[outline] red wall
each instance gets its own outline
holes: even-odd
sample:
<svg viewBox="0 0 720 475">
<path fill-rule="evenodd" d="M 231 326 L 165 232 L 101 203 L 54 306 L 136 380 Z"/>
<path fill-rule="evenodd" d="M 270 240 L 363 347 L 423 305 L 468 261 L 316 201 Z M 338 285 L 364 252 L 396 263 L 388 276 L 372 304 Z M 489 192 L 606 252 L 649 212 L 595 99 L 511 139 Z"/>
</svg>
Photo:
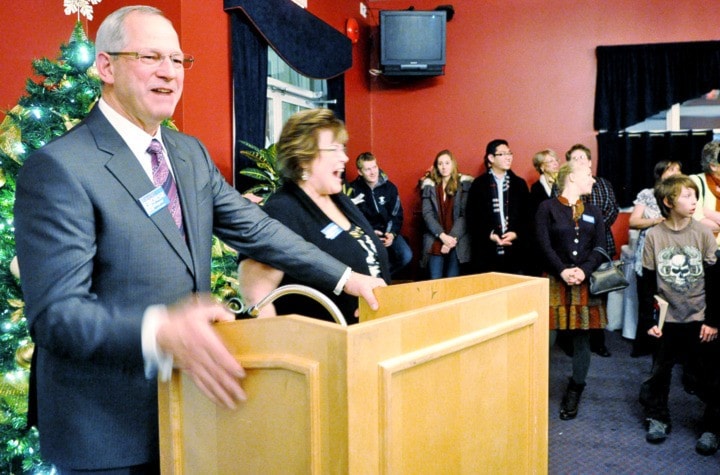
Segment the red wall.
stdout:
<svg viewBox="0 0 720 475">
<path fill-rule="evenodd" d="M 0 55 L 3 59 L 2 78 L 0 85 L 0 118 L 4 118 L 4 112 L 14 107 L 24 91 L 26 79 L 32 75 L 31 59 L 44 57 L 55 58 L 60 54 L 59 45 L 69 41 L 76 20 L 76 16 L 64 16 L 62 2 L 39 1 L 37 2 L 4 2 L 2 8 L 3 40 L 0 44 Z"/>
<path fill-rule="evenodd" d="M 419 210 L 419 199 L 414 189 L 418 176 L 429 166 L 436 152 L 444 148 L 450 148 L 458 159 L 461 171 L 475 175 L 480 172 L 485 145 L 494 138 L 506 138 L 515 154 L 514 170 L 531 183 L 537 178 L 530 161 L 535 151 L 550 147 L 563 154 L 574 142 L 584 143 L 597 152 L 593 120 L 596 65 L 595 48 L 600 45 L 705 40 L 716 39 L 720 30 L 711 20 L 716 14 L 716 7 L 702 1 L 631 1 L 607 0 L 600 2 L 508 0 L 453 0 L 456 14 L 447 26 L 447 64 L 445 76 L 424 81 L 414 87 L 400 87 L 393 80 L 378 78 L 371 82 L 372 145 L 383 167 L 400 186 L 406 210 Z M 435 0 L 395 1 L 370 1 L 372 9 L 402 9 L 411 4 L 420 10 L 431 9 L 442 3 Z M 626 215 L 614 228 L 621 244 L 627 240 Z M 405 231 L 412 236 L 418 236 L 421 219 L 417 214 Z"/>
<path fill-rule="evenodd" d="M 342 32 L 346 19 L 353 16 L 361 23 L 361 39 L 353 49 L 353 67 L 346 75 L 346 120 L 350 134 L 349 153 L 351 158 L 368 149 L 376 153 L 382 167 L 399 187 L 409 220 L 404 234 L 419 235 L 418 199 L 415 184 L 440 148 L 449 148 L 457 155 L 462 172 L 478 175 L 486 142 L 497 137 L 507 138 L 515 154 L 514 170 L 530 182 L 536 178 L 529 160 L 534 152 L 548 146 L 563 154 L 573 143 L 583 142 L 596 152 L 595 134 L 592 124 L 595 84 L 595 47 L 601 45 L 706 40 L 718 37 L 717 9 L 715 3 L 697 0 L 671 0 L 579 2 L 572 0 L 453 0 L 456 13 L 447 30 L 447 64 L 445 76 L 409 84 L 369 75 L 369 68 L 378 68 L 375 49 L 378 11 L 382 9 L 434 9 L 438 0 L 367 0 L 371 16 L 366 20 L 359 16 L 359 0 L 308 0 L 309 10 Z M 198 62 L 186 76 L 185 96 L 176 113 L 175 121 L 184 131 L 198 136 L 207 146 L 226 177 L 232 177 L 232 125 L 228 19 L 221 0 L 154 0 L 152 4 L 164 10 L 178 29 L 184 50 L 196 56 Z M 38 0 L 31 2 L 5 2 L 3 16 L 5 37 L 13 39 L 0 43 L 0 53 L 5 60 L 4 81 L 0 81 L 0 108 L 11 108 L 23 92 L 25 79 L 30 75 L 30 60 L 42 56 L 56 57 L 60 44 L 69 38 L 76 17 L 64 16 L 60 0 Z M 94 7 L 95 18 L 89 25 L 91 39 L 103 18 L 116 8 L 135 1 L 105 0 Z M 623 243 L 627 229 L 621 223 L 614 229 Z M 348 168 L 349 179 L 357 175 L 352 162 Z"/>
</svg>

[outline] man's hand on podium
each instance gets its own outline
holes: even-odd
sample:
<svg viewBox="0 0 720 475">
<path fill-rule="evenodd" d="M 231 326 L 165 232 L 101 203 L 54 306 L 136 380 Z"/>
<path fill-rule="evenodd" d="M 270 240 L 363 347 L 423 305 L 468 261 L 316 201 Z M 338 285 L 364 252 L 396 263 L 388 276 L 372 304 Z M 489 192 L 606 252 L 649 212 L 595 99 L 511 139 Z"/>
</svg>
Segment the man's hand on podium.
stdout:
<svg viewBox="0 0 720 475">
<path fill-rule="evenodd" d="M 157 334 L 157 344 L 162 351 L 172 355 L 175 366 L 188 374 L 203 393 L 215 403 L 234 409 L 239 401 L 245 401 L 247 397 L 239 382 L 245 375 L 245 371 L 229 352 L 211 326 L 214 322 L 235 320 L 234 315 L 221 305 L 208 297 L 196 297 L 167 308 L 167 315 L 159 324 Z"/>
<path fill-rule="evenodd" d="M 371 309 L 376 310 L 379 308 L 379 304 L 372 290 L 377 287 L 384 287 L 387 285 L 384 280 L 355 272 L 351 272 L 351 274 L 343 289 L 348 294 L 361 297 L 366 300 Z"/>
</svg>

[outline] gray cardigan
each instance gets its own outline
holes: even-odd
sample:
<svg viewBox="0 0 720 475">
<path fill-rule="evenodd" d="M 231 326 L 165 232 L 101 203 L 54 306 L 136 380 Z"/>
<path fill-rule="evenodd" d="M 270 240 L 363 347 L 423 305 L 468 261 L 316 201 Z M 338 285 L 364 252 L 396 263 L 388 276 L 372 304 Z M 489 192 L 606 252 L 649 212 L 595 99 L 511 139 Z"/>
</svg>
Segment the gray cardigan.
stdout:
<svg viewBox="0 0 720 475">
<path fill-rule="evenodd" d="M 439 221 L 439 206 L 435 187 L 436 183 L 427 177 L 421 184 L 422 212 L 425 228 L 423 238 L 423 250 L 420 260 L 421 267 L 426 267 L 429 253 L 433 243 L 437 236 L 444 231 Z M 470 261 L 470 237 L 466 227 L 466 205 L 468 193 L 473 180 L 471 176 L 461 174 L 459 187 L 455 197 L 453 208 L 453 226 L 448 234 L 456 238 L 458 242 L 456 249 L 457 256 L 460 263 L 466 263 Z"/>
</svg>

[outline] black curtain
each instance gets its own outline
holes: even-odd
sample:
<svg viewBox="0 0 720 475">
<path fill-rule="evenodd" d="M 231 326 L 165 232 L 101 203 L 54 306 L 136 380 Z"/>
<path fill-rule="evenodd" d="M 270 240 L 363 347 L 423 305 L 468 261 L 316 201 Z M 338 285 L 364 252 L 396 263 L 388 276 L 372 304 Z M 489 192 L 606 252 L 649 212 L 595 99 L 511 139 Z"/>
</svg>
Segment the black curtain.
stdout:
<svg viewBox="0 0 720 475">
<path fill-rule="evenodd" d="M 653 167 L 660 160 L 673 160 L 681 162 L 684 174 L 700 173 L 700 158 L 702 147 L 712 139 L 712 131 L 661 132 L 655 133 L 627 133 L 622 130 L 679 103 L 695 98 L 720 87 L 720 41 L 693 42 L 613 46 L 601 46 L 597 48 L 597 70 L 594 124 L 598 133 L 598 175 L 607 178 L 612 184 L 620 206 L 629 208 L 640 190 L 654 185 Z"/>
<path fill-rule="evenodd" d="M 328 80 L 328 99 L 337 101 L 329 106 L 339 118 L 344 119 L 344 72 L 352 66 L 352 45 L 349 39 L 326 23 L 289 0 L 225 0 L 224 9 L 231 16 L 234 101 L 235 113 L 235 187 L 244 191 L 250 184 L 238 171 L 253 163 L 239 153 L 246 148 L 240 141 L 245 141 L 262 148 L 265 144 L 267 69 L 267 47 L 271 46 L 287 64 L 299 73 L 311 78 Z"/>
<path fill-rule="evenodd" d="M 253 161 L 238 152 L 248 149 L 241 141 L 250 143 L 260 148 L 264 148 L 267 108 L 267 100 L 266 96 L 267 82 L 268 54 L 267 45 L 257 31 L 248 25 L 248 18 L 240 15 L 231 15 L 232 52 L 235 130 L 235 188 L 241 191 L 248 190 L 253 184 L 253 180 L 239 173 L 240 170 L 253 165 Z"/>
<path fill-rule="evenodd" d="M 618 131 L 644 120 L 648 117 L 668 109 L 671 105 L 695 98 L 714 89 L 720 88 L 720 41 L 694 42 L 613 46 L 597 46 L 597 71 L 594 122 L 596 130 Z"/>
<path fill-rule="evenodd" d="M 607 178 L 611 183 L 620 207 L 631 207 L 639 191 L 654 185 L 653 169 L 656 163 L 662 160 L 673 160 L 681 163 L 683 173 L 688 174 L 701 172 L 700 162 L 701 152 L 704 145 L 712 140 L 713 134 L 711 130 L 704 131 L 627 133 L 621 132 L 607 132 L 598 134 L 598 155 L 602 158 L 598 162 L 598 175 Z"/>
</svg>

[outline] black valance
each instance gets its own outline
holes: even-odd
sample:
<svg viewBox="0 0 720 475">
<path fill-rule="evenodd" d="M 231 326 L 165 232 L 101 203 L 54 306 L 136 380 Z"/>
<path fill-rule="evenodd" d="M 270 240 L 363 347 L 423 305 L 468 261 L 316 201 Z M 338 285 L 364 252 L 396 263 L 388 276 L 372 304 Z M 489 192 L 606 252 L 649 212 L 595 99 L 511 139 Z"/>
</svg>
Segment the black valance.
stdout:
<svg viewBox="0 0 720 475">
<path fill-rule="evenodd" d="M 601 158 L 598 162 L 598 175 L 607 178 L 611 183 L 620 207 L 632 206 L 638 192 L 645 188 L 654 186 L 654 167 L 657 162 L 664 160 L 671 160 L 681 163 L 683 174 L 701 173 L 701 153 L 703 146 L 713 139 L 713 131 L 703 131 L 627 133 L 621 132 L 607 132 L 598 134 L 598 154 Z"/>
<path fill-rule="evenodd" d="M 352 66 L 352 43 L 347 37 L 323 21 L 290 0 L 225 0 L 224 8 L 227 13 L 245 16 L 266 43 L 274 49 L 281 58 L 295 70 L 305 76 L 316 79 L 327 79 L 340 75 Z"/>
<path fill-rule="evenodd" d="M 316 79 L 328 79 L 328 99 L 337 101 L 331 107 L 339 118 L 344 118 L 344 72 L 352 66 L 352 46 L 350 40 L 329 25 L 289 0 L 225 0 L 224 9 L 230 16 L 231 25 L 235 130 L 235 187 L 242 191 L 252 184 L 238 172 L 253 163 L 239 152 L 246 148 L 240 141 L 248 142 L 260 148 L 265 146 L 267 70 L 267 47 L 271 46 L 287 64 L 302 75 Z"/>
<path fill-rule="evenodd" d="M 618 131 L 637 123 L 676 104 L 694 98 L 720 87 L 720 41 L 694 42 L 613 46 L 597 46 L 597 70 L 594 124 L 596 130 Z"/>
</svg>

